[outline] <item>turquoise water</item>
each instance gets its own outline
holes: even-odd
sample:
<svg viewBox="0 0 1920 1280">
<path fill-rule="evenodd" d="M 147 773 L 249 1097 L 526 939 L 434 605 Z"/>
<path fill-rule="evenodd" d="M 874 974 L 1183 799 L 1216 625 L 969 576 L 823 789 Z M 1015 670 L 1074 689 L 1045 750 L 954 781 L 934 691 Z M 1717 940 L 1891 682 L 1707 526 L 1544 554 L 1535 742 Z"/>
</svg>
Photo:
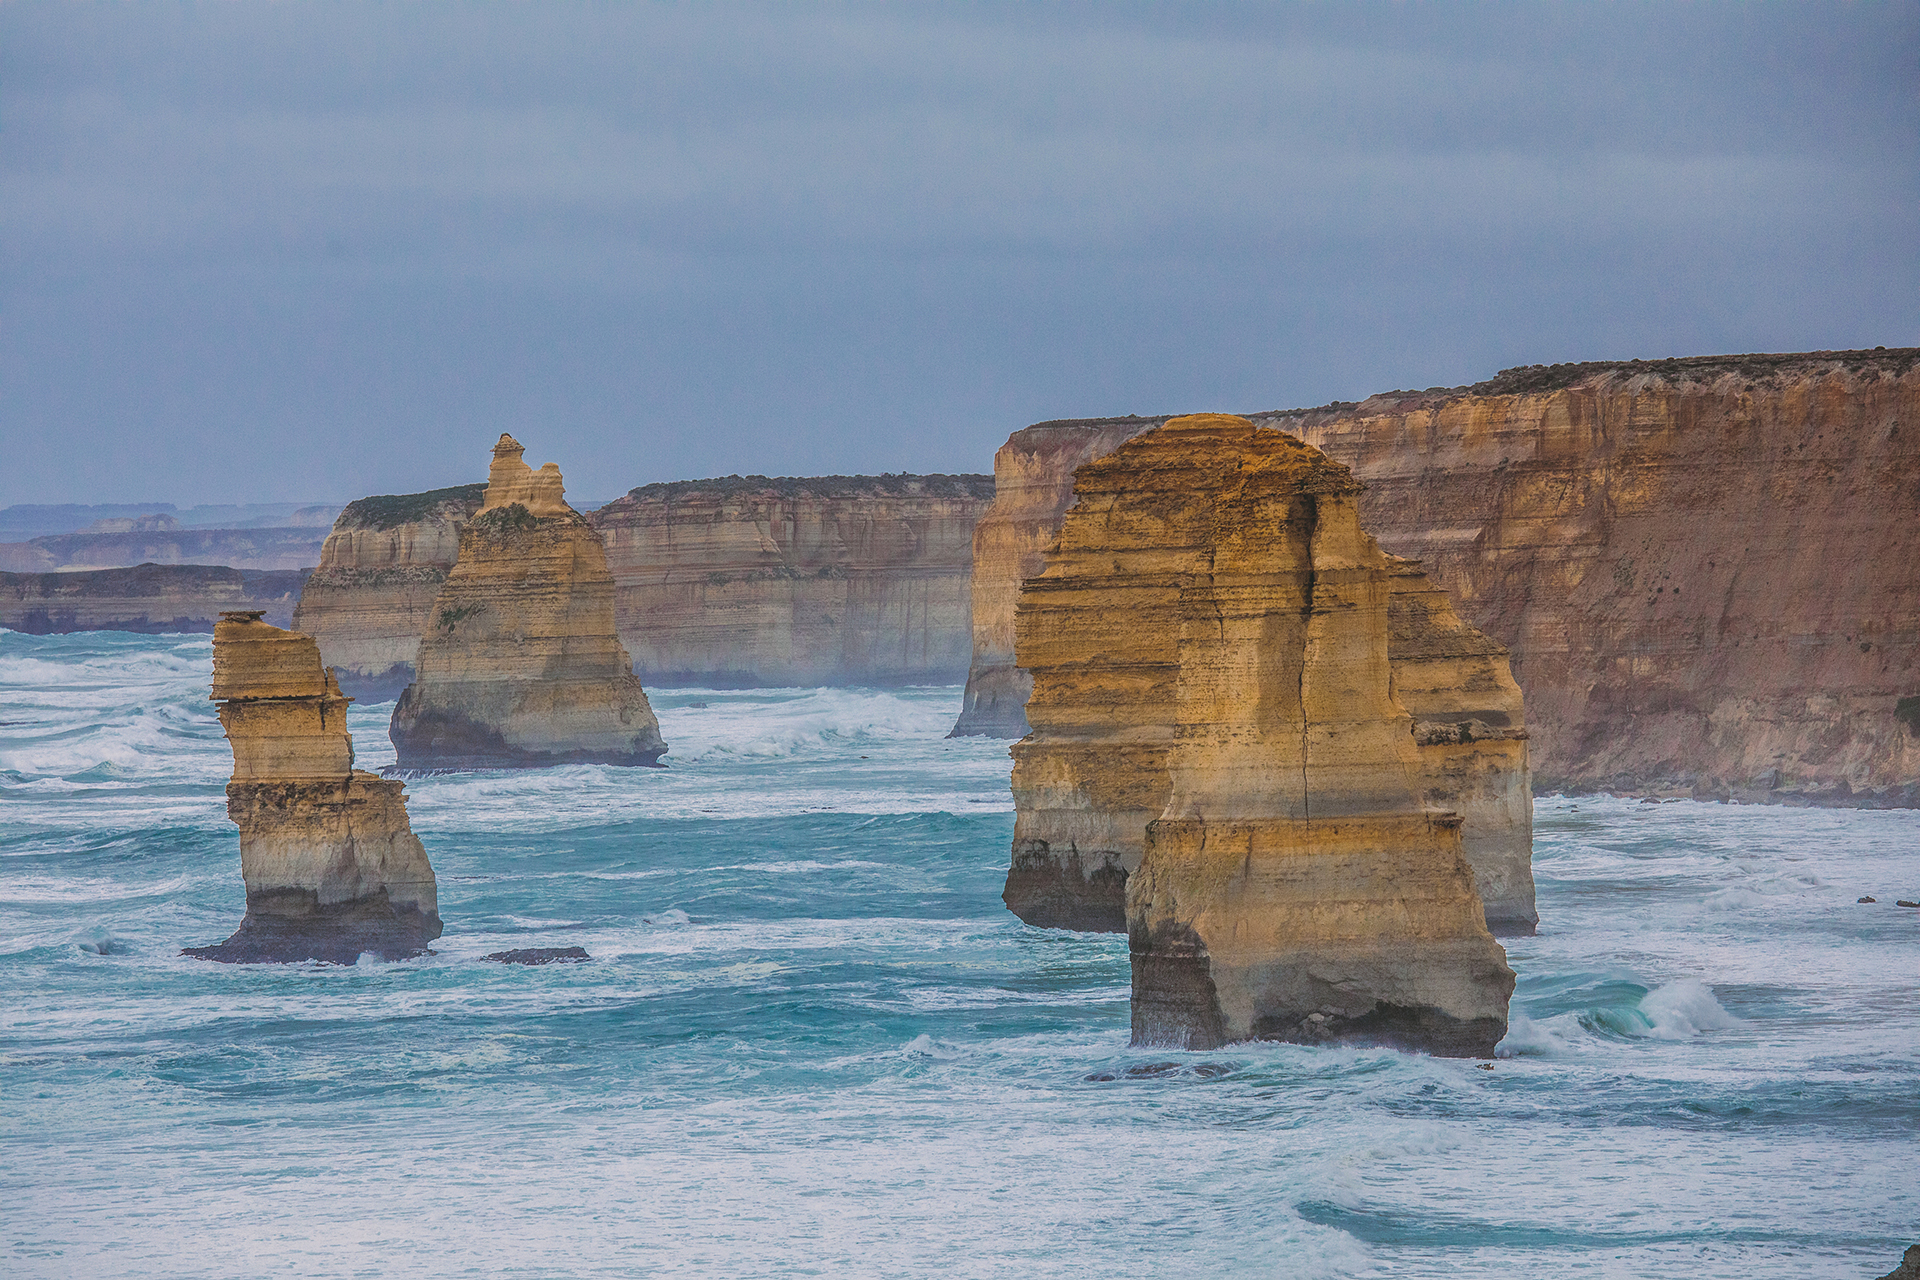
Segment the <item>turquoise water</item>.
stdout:
<svg viewBox="0 0 1920 1280">
<path fill-rule="evenodd" d="M 447 932 L 430 959 L 354 966 L 228 967 L 180 959 L 179 947 L 222 939 L 243 915 L 236 836 L 223 811 L 229 757 L 211 708 L 206 637 L 0 635 L 0 1273 L 8 1276 L 517 1276 L 738 1275 L 1870 1277 L 1920 1235 L 1915 1123 L 1920 1117 L 1920 913 L 1891 905 L 1920 895 L 1920 812 L 1852 813 L 1554 798 L 1539 804 L 1540 937 L 1508 943 L 1520 980 L 1512 1031 L 1493 1069 L 1385 1052 L 1254 1045 L 1198 1055 L 1129 1049 L 1125 940 L 1026 929 L 998 901 L 1012 823 L 1004 742 L 945 739 L 959 690 L 664 691 L 653 695 L 672 752 L 669 771 L 582 768 L 411 781 L 412 819 L 436 866 Z M 584 945 L 594 962 L 526 970 L 479 960 L 504 946 Z M 384 705 L 351 712 L 361 765 L 391 763 Z"/>
</svg>

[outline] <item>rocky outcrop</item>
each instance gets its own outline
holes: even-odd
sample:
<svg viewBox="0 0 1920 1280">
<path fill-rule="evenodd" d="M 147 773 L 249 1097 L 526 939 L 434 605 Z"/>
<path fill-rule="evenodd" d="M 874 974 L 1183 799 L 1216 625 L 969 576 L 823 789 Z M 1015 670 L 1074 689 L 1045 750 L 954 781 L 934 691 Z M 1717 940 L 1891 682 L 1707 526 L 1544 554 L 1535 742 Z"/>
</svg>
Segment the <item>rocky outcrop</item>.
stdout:
<svg viewBox="0 0 1920 1280">
<path fill-rule="evenodd" d="M 401 771 L 537 767 L 568 763 L 653 765 L 666 750 L 655 717 L 614 629 L 613 587 L 600 537 L 589 523 L 565 503 L 560 472 L 551 462 L 535 472 L 522 460 L 519 442 L 503 434 L 496 448 L 482 507 L 461 531 L 457 561 L 437 596 L 420 640 L 414 681 L 395 704 L 390 730 Z"/>
<path fill-rule="evenodd" d="M 980 517 L 973 531 L 971 595 L 972 655 L 959 719 L 950 736 L 1022 737 L 1028 730 L 1025 708 L 1033 680 L 1014 660 L 1015 608 L 1022 582 L 1039 574 L 1073 497 L 1073 477 L 1081 464 L 1112 452 L 1122 442 L 1167 420 L 1164 416 L 1047 421 L 1014 433 L 995 455 L 992 504 Z"/>
<path fill-rule="evenodd" d="M 143 564 L 221 566 L 262 570 L 310 569 L 318 563 L 323 534 L 316 528 L 177 528 L 118 532 L 81 532 L 43 537 L 20 543 L 0 543 L 0 571 L 33 573 L 131 567 Z"/>
<path fill-rule="evenodd" d="M 1365 484 L 1361 516 L 1387 550 L 1421 559 L 1467 621 L 1511 650 L 1513 674 L 1527 695 L 1531 761 L 1537 788 L 1878 807 L 1920 805 L 1920 635 L 1910 603 L 1920 591 L 1920 486 L 1920 349 L 1596 363 L 1516 369 L 1470 387 L 1387 393 L 1362 402 L 1251 417 L 1294 433 L 1350 466 Z M 1004 566 L 983 558 L 975 577 L 975 636 L 1010 625 Z M 1001 649 L 977 644 L 975 677 L 1003 662 Z M 1001 515 L 997 503 L 976 534 L 985 543 Z"/>
<path fill-rule="evenodd" d="M 433 605 L 457 558 L 462 527 L 479 510 L 486 484 L 478 483 L 415 494 L 366 497 L 349 504 L 339 515 L 321 550 L 320 563 L 308 579 L 293 625 L 318 641 L 324 661 L 335 670 L 344 691 L 356 699 L 374 703 L 396 697 L 414 678 L 414 663 Z"/>
<path fill-rule="evenodd" d="M 227 789 L 229 816 L 240 829 L 241 867 L 247 894 L 247 913 L 239 929 L 222 944 L 187 949 L 183 954 L 228 962 L 321 960 L 352 965 L 365 952 L 392 959 L 420 953 L 441 931 L 434 874 L 422 845 L 409 828 L 402 784 L 353 768 L 352 741 L 344 723 L 347 704 L 312 638 L 266 624 L 254 610 L 224 613 L 215 628 L 213 696 L 233 752 L 235 768 Z"/>
<path fill-rule="evenodd" d="M 974 525 L 993 497 L 993 480 L 986 476 L 889 475 L 800 478 L 734 477 L 643 486 L 589 516 L 605 541 L 620 637 L 647 683 L 714 686 L 883 685 L 957 681 L 964 677 L 971 647 L 969 583 Z"/>
<path fill-rule="evenodd" d="M 1036 732 L 1014 748 L 1017 814 L 1011 866 L 1003 898 L 1029 924 L 1089 931 L 1123 931 L 1128 877 L 1141 864 L 1147 824 L 1167 808 L 1173 791 L 1172 752 L 1177 730 L 1178 634 L 1164 612 L 1183 581 L 1208 573 L 1217 551 L 1205 538 L 1153 543 L 1151 538 L 1187 536 L 1175 522 L 1127 530 L 1142 541 L 1127 550 L 1146 566 L 1109 569 L 1110 543 L 1070 544 L 1064 531 L 1043 572 L 1026 580 L 1018 609 L 1020 667 L 1026 680 L 1043 677 L 1028 706 Z M 1531 863 L 1532 808 L 1524 705 L 1502 647 L 1460 620 L 1416 562 L 1389 556 L 1384 560 L 1389 604 L 1387 649 L 1394 692 L 1407 712 L 1420 788 L 1429 806 L 1462 819 L 1461 841 L 1491 930 L 1499 935 L 1531 935 L 1538 923 Z M 1068 523 L 1106 517 L 1076 508 Z"/>
<path fill-rule="evenodd" d="M 1394 696 L 1387 652 L 1391 563 L 1360 527 L 1352 473 L 1296 439 L 1224 414 L 1176 418 L 1078 470 L 1075 504 L 1042 573 L 1027 582 L 1017 609 L 1016 657 L 1035 680 L 1029 711 L 1034 731 L 1015 747 L 1014 790 L 1021 817 L 1075 805 L 1092 827 L 1139 823 L 1145 848 L 1126 889 L 1135 1042 L 1200 1048 L 1248 1038 L 1383 1043 L 1447 1054 L 1488 1054 L 1504 1033 L 1514 975 L 1488 931 L 1460 841 L 1460 817 L 1427 808 L 1412 718 Z"/>
<path fill-rule="evenodd" d="M 95 630 L 127 631 L 151 634 L 212 632 L 221 611 L 256 610 L 276 626 L 289 623 L 307 575 L 302 571 L 242 570 L 219 566 L 149 564 L 123 569 L 37 574 L 0 574 L 0 627 L 35 635 Z"/>
</svg>

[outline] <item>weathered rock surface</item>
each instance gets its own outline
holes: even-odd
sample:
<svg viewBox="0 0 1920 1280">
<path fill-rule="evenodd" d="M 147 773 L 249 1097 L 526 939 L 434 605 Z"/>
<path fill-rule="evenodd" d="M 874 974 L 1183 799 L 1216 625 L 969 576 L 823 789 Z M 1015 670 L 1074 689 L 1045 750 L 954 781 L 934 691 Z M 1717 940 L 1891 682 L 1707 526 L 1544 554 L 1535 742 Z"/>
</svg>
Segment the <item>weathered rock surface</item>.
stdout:
<svg viewBox="0 0 1920 1280">
<path fill-rule="evenodd" d="M 973 530 L 971 596 L 972 655 L 960 717 L 950 736 L 1022 737 L 1028 730 L 1025 708 L 1033 680 L 1015 662 L 1015 609 L 1023 581 L 1039 573 L 1073 498 L 1074 473 L 1083 463 L 1112 452 L 1120 443 L 1167 420 L 1164 416 L 1047 421 L 1014 433 L 995 455 L 992 505 L 981 514 Z"/>
<path fill-rule="evenodd" d="M 1488 1054 L 1503 1034 L 1514 977 L 1490 934 L 1460 842 L 1460 817 L 1428 809 L 1412 718 L 1394 696 L 1387 653 L 1392 564 L 1360 527 L 1351 472 L 1299 441 L 1226 414 L 1179 417 L 1079 469 L 1074 505 L 1042 574 L 1028 581 L 1017 608 L 1016 656 L 1036 681 L 1028 712 L 1034 731 L 1015 748 L 1015 797 L 1023 819 L 1041 802 L 1058 814 L 1073 802 L 1101 836 L 1138 821 L 1145 849 L 1126 889 L 1135 1042 L 1200 1048 L 1248 1038 L 1385 1043 L 1453 1055 Z M 1170 779 L 1162 811 L 1145 810 L 1164 777 Z M 1146 716 L 1120 714 L 1138 703 L 1154 709 Z"/>
<path fill-rule="evenodd" d="M 435 601 L 457 558 L 463 526 L 480 508 L 486 484 L 470 484 L 415 494 L 361 498 L 340 513 L 322 548 L 319 565 L 308 579 L 293 625 L 318 641 L 324 661 L 335 670 L 344 691 L 358 700 L 375 703 L 395 697 L 413 681 L 415 659 Z"/>
<path fill-rule="evenodd" d="M 221 566 L 148 564 L 130 568 L 38 574 L 0 574 L 0 628 L 38 635 L 94 630 L 126 631 L 151 634 L 212 632 L 221 611 L 258 610 L 275 626 L 290 622 L 307 575 L 302 571 L 241 570 Z"/>
<path fill-rule="evenodd" d="M 614 627 L 613 586 L 599 534 L 565 503 L 559 469 L 551 462 L 535 472 L 524 463 L 520 444 L 504 434 L 497 445 L 482 508 L 462 529 L 457 561 L 439 592 L 419 643 L 415 679 L 396 703 L 390 729 L 400 771 L 538 767 L 568 763 L 653 765 L 665 751 L 658 724 Z"/>
<path fill-rule="evenodd" d="M 798 478 L 731 477 L 643 486 L 589 516 L 604 538 L 613 579 L 619 633 L 646 683 L 706 686 L 887 685 L 962 680 L 971 651 L 969 586 L 974 525 L 993 497 L 993 480 L 987 476 L 891 475 Z"/>
<path fill-rule="evenodd" d="M 1132 563 L 1097 538 L 1120 538 L 1115 530 L 1077 534 L 1092 550 L 1061 540 L 1043 573 L 1028 579 L 1017 613 L 1025 629 L 1019 659 L 1025 680 L 1049 672 L 1028 706 L 1037 733 L 1015 747 L 1016 836 L 1004 900 L 1026 922 L 1045 927 L 1117 932 L 1126 928 L 1127 877 L 1141 864 L 1147 824 L 1165 810 L 1172 792 L 1171 754 L 1177 720 L 1178 634 L 1165 612 L 1180 581 L 1209 572 L 1218 551 L 1177 521 L 1126 529 Z M 1409 716 L 1422 790 L 1432 808 L 1461 816 L 1463 848 L 1484 905 L 1486 923 L 1495 934 L 1530 934 L 1538 926 L 1531 863 L 1532 806 L 1523 702 L 1503 648 L 1461 621 L 1416 562 L 1387 556 L 1388 652 L 1394 687 Z M 1057 645 L 1042 638 L 1058 627 Z M 1162 535 L 1186 541 L 1151 542 Z"/>
<path fill-rule="evenodd" d="M 266 624 L 255 611 L 225 613 L 215 627 L 213 695 L 234 754 L 234 772 L 227 789 L 229 816 L 240 829 L 241 865 L 247 893 L 247 914 L 239 929 L 222 944 L 186 949 L 185 955 L 230 962 L 321 960 L 350 964 L 366 952 L 392 959 L 418 954 L 442 932 L 434 874 L 422 845 L 409 828 L 402 784 L 353 768 L 352 742 L 344 724 L 347 704 L 312 638 Z"/>
<path fill-rule="evenodd" d="M 1900 1264 L 1891 1272 L 1879 1279 L 1881 1280 L 1920 1280 L 1920 1244 L 1907 1247 Z"/>
<path fill-rule="evenodd" d="M 1920 627 L 1912 608 L 1920 578 L 1920 349 L 1596 363 L 1511 370 L 1476 386 L 1384 395 L 1318 409 L 1250 416 L 1299 435 L 1351 467 L 1366 485 L 1361 516 L 1388 550 L 1422 560 L 1466 620 L 1511 649 L 1513 674 L 1526 694 L 1536 787 L 1872 807 L 1920 805 Z M 1005 647 L 989 641 L 1011 627 L 1010 561 L 983 556 L 975 571 L 975 681 L 1005 664 Z M 997 502 L 975 535 L 986 546 L 1006 514 Z M 1015 737 L 1022 729 L 1006 719 L 981 730 Z M 1046 524 L 1035 509 L 1017 518 Z"/>
</svg>

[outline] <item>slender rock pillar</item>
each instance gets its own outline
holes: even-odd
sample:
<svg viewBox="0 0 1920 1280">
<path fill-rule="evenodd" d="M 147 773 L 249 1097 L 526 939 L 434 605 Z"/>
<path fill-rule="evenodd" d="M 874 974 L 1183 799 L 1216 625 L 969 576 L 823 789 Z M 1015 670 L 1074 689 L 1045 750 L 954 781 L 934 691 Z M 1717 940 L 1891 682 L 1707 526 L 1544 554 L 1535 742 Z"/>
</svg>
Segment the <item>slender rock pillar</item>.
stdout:
<svg viewBox="0 0 1920 1280">
<path fill-rule="evenodd" d="M 235 768 L 227 789 L 229 816 L 240 829 L 241 867 L 247 890 L 247 913 L 238 931 L 221 944 L 184 950 L 192 957 L 231 962 L 321 960 L 352 964 L 364 952 L 392 959 L 419 954 L 441 931 L 434 874 L 422 844 L 410 831 L 402 783 L 353 768 L 353 748 L 344 720 L 348 703 L 330 670 L 323 669 L 314 639 L 263 623 L 258 611 L 223 612 L 215 628 L 213 699 L 220 703 L 220 719 L 232 746 Z"/>
</svg>

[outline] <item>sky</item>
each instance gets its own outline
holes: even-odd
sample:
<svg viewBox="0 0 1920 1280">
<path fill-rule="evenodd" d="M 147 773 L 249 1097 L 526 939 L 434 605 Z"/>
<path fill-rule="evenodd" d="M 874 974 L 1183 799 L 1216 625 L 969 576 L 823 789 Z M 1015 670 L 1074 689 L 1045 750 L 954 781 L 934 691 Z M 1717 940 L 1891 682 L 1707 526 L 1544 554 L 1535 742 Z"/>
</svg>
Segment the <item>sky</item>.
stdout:
<svg viewBox="0 0 1920 1280">
<path fill-rule="evenodd" d="M 1514 364 L 1920 344 L 1920 4 L 1178 4 L 673 4 L 13 3 L 0 8 L 0 503 L 333 501 L 479 480 L 499 431 L 563 468 L 572 498 L 603 500 L 650 481 L 719 475 L 985 471 L 1009 432 L 1051 418 L 1305 406 L 1392 389 L 1471 383 Z"/>
</svg>

